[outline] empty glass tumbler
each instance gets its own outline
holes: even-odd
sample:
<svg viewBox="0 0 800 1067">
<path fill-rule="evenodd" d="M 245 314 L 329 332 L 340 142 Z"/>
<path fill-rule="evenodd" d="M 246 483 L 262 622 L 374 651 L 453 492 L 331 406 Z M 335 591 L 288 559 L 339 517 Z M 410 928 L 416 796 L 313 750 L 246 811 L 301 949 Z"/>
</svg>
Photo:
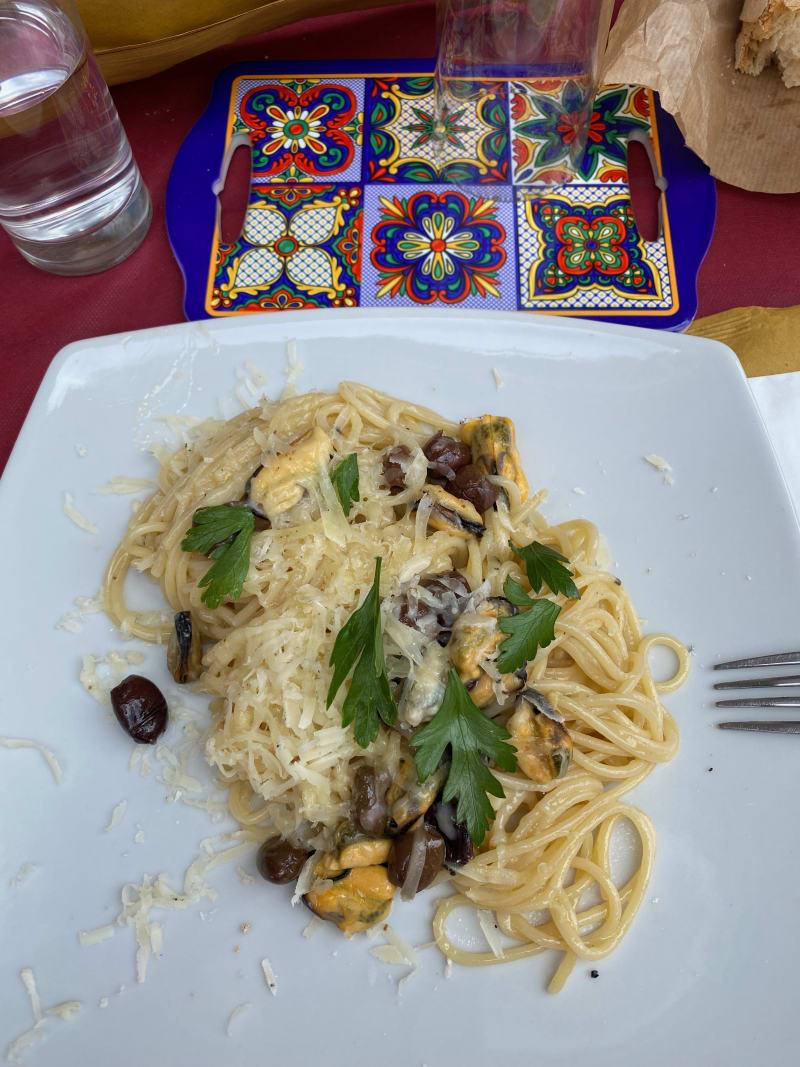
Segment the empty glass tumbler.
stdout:
<svg viewBox="0 0 800 1067">
<path fill-rule="evenodd" d="M 508 96 L 513 128 L 524 126 L 529 136 L 518 142 L 514 167 L 514 184 L 541 190 L 562 185 L 576 177 L 586 146 L 597 83 L 599 33 L 605 0 L 437 0 L 438 55 L 436 77 L 436 129 L 442 169 L 462 150 L 469 113 L 497 96 L 497 81 L 508 82 Z M 524 145 L 533 145 L 530 159 L 521 158 Z"/>
<path fill-rule="evenodd" d="M 0 222 L 26 260 L 47 271 L 67 275 L 89 274 L 106 269 L 128 256 L 144 240 L 151 219 L 151 204 L 114 105 L 90 47 L 72 0 L 0 0 Z"/>
</svg>

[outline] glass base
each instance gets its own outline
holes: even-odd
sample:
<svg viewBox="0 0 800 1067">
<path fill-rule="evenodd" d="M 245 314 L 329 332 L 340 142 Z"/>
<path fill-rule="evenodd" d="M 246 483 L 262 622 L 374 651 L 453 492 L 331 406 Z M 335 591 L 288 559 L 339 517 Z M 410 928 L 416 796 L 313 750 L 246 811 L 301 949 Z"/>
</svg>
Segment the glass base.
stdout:
<svg viewBox="0 0 800 1067">
<path fill-rule="evenodd" d="M 148 232 L 152 215 L 152 207 L 149 195 L 140 175 L 137 175 L 137 181 L 131 196 L 123 208 L 109 221 L 92 231 L 70 239 L 50 242 L 39 242 L 12 236 L 15 245 L 26 260 L 43 271 L 60 275 L 79 276 L 102 272 L 127 258 L 140 244 Z"/>
</svg>

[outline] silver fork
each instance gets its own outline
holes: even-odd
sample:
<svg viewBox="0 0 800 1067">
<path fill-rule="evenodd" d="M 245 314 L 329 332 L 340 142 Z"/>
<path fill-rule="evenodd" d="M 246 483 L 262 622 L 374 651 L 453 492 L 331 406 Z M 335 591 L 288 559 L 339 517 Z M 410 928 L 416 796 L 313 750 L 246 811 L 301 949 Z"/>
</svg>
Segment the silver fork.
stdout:
<svg viewBox="0 0 800 1067">
<path fill-rule="evenodd" d="M 714 665 L 715 670 L 776 666 L 800 665 L 800 650 L 728 661 Z M 715 683 L 713 689 L 718 690 L 733 690 L 800 686 L 800 674 L 789 674 Z M 783 720 L 775 721 L 723 721 L 716 725 L 722 729 L 778 733 L 800 734 L 800 721 Z M 747 707 L 783 707 L 800 708 L 800 694 L 791 696 L 749 697 L 716 701 L 714 706 L 722 708 Z"/>
</svg>

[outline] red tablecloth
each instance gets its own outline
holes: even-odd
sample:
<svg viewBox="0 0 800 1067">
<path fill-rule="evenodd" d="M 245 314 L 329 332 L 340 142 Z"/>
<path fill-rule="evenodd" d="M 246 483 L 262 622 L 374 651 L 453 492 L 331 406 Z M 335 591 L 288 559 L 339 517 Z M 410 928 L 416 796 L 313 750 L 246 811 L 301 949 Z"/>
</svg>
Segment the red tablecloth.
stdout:
<svg viewBox="0 0 800 1067">
<path fill-rule="evenodd" d="M 105 274 L 74 279 L 49 276 L 27 265 L 0 231 L 0 322 L 4 394 L 0 410 L 0 469 L 4 464 L 47 365 L 62 346 L 77 339 L 182 321 L 182 277 L 171 253 L 164 224 L 164 197 L 168 174 L 178 146 L 206 104 L 213 81 L 221 68 L 240 59 L 297 59 L 414 57 L 434 53 L 433 5 L 422 4 L 308 21 L 195 59 L 149 79 L 116 88 L 113 94 L 154 205 L 153 225 L 145 241 L 131 258 Z M 748 193 L 718 182 L 718 215 L 715 235 L 699 279 L 699 316 L 742 305 L 786 306 L 800 303 L 800 276 L 795 255 L 800 223 L 800 195 L 776 196 Z"/>
</svg>

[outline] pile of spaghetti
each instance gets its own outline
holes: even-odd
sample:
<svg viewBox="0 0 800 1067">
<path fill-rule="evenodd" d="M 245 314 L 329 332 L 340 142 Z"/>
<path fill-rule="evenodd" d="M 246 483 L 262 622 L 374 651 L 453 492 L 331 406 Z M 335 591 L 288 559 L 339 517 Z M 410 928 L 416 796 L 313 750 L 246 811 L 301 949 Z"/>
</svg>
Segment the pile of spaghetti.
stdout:
<svg viewBox="0 0 800 1067">
<path fill-rule="evenodd" d="M 227 421 L 209 420 L 193 430 L 191 442 L 163 462 L 156 491 L 134 516 L 108 567 L 104 588 L 107 612 L 124 631 L 150 641 L 167 641 L 169 628 L 127 608 L 122 589 L 130 566 L 153 576 L 174 612 L 189 612 L 206 643 L 199 686 L 213 696 L 205 754 L 229 789 L 229 807 L 238 821 L 266 840 L 280 839 L 313 852 L 313 861 L 333 848 L 351 814 L 355 776 L 366 759 L 385 783 L 401 781 L 409 762 L 411 729 L 437 710 L 402 717 L 408 691 L 430 665 L 431 640 L 408 603 L 439 610 L 430 577 L 455 574 L 465 597 L 460 606 L 473 614 L 502 597 L 508 577 L 531 591 L 522 560 L 512 547 L 535 543 L 556 550 L 567 562 L 580 596 L 551 595 L 560 608 L 553 638 L 516 676 L 540 697 L 571 744 L 570 760 L 545 776 L 490 767 L 505 797 L 489 797 L 495 816 L 473 859 L 452 868 L 454 893 L 439 900 L 434 923 L 435 940 L 450 959 L 468 965 L 497 964 L 553 949 L 564 953 L 549 989 L 560 989 L 577 959 L 598 960 L 619 945 L 643 899 L 654 860 L 655 834 L 648 816 L 624 802 L 625 795 L 678 750 L 678 730 L 659 697 L 681 685 L 689 669 L 685 646 L 668 635 L 642 636 L 636 611 L 623 585 L 598 564 L 603 549 L 595 526 L 581 519 L 550 526 L 538 509 L 546 493 L 533 491 L 500 464 L 488 473 L 497 501 L 481 515 L 482 535 L 469 536 L 457 521 L 433 523 L 432 511 L 448 494 L 441 464 L 431 463 L 422 449 L 435 433 L 463 440 L 463 428 L 424 408 L 352 383 L 342 383 L 335 394 L 310 393 L 264 404 Z M 198 584 L 210 567 L 208 557 L 181 548 L 198 509 L 247 502 L 259 473 L 316 436 L 327 443 L 312 476 L 296 475 L 300 490 L 287 509 L 273 504 L 252 534 L 249 565 L 239 598 L 210 609 Z M 328 707 L 333 642 L 371 588 L 378 556 L 384 652 L 401 715 L 393 728 L 382 724 L 367 752 L 341 720 L 346 684 Z M 489 913 L 510 941 L 486 951 L 464 950 L 451 940 L 446 923 L 452 911 L 465 905 Z M 610 839 L 620 819 L 632 825 L 641 844 L 635 873 L 620 886 L 612 879 Z M 517 702 L 488 657 L 483 665 L 492 687 L 483 709 L 500 727 L 508 724 Z M 331 474 L 345 457 L 358 461 L 358 493 L 346 515 Z M 674 650 L 679 666 L 670 681 L 654 682 L 647 655 L 656 643 Z M 401 478 L 387 484 L 387 454 L 393 453 Z M 450 577 L 438 587 L 452 604 L 456 586 Z M 307 862 L 300 877 L 313 890 L 313 871 Z M 320 891 L 338 884 L 328 877 Z"/>
</svg>

